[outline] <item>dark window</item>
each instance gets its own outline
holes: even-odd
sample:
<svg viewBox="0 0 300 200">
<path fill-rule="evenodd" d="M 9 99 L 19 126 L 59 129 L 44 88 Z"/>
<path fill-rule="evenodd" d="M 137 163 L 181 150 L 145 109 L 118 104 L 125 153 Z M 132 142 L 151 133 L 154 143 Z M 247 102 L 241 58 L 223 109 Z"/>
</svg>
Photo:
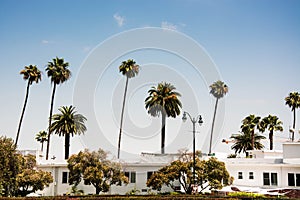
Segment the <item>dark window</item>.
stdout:
<svg viewBox="0 0 300 200">
<path fill-rule="evenodd" d="M 294 173 L 288 173 L 288 186 L 295 186 L 295 178 Z"/>
<path fill-rule="evenodd" d="M 263 185 L 270 185 L 270 180 L 269 173 L 263 173 Z"/>
<path fill-rule="evenodd" d="M 277 186 L 278 184 L 277 177 L 277 173 L 271 173 L 271 185 L 273 185 Z"/>
<path fill-rule="evenodd" d="M 125 175 L 128 179 L 129 181 L 129 172 L 126 172 L 124 173 Z"/>
<path fill-rule="evenodd" d="M 243 173 L 242 172 L 238 172 L 238 179 L 243 179 Z"/>
<path fill-rule="evenodd" d="M 132 183 L 136 183 L 136 172 L 131 172 L 131 176 L 130 181 Z"/>
<path fill-rule="evenodd" d="M 69 173 L 67 172 L 62 172 L 62 183 L 68 183 L 68 177 Z"/>
<path fill-rule="evenodd" d="M 253 172 L 249 172 L 249 179 L 254 179 L 254 173 Z"/>
<path fill-rule="evenodd" d="M 300 174 L 296 174 L 296 186 L 300 186 Z"/>
<path fill-rule="evenodd" d="M 154 172 L 152 171 L 148 171 L 147 174 L 147 180 L 150 179 L 150 178 Z"/>
</svg>

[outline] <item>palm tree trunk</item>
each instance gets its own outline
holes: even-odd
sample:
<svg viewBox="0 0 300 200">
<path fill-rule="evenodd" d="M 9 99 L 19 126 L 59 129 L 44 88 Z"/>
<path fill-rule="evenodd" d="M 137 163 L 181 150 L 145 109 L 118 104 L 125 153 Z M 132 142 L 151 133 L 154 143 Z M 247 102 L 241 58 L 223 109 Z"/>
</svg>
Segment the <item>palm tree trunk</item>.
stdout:
<svg viewBox="0 0 300 200">
<path fill-rule="evenodd" d="M 51 100 L 50 111 L 49 119 L 48 134 L 47 143 L 46 156 L 46 160 L 48 160 L 49 154 L 50 142 L 51 128 L 50 130 L 52 118 L 53 107 L 55 94 L 56 88 L 56 83 L 54 83 L 53 88 L 52 96 Z"/>
<path fill-rule="evenodd" d="M 120 157 L 120 151 L 121 143 L 122 127 L 123 123 L 124 111 L 126 99 L 128 85 L 128 81 L 129 79 L 126 75 L 126 81 L 124 93 L 122 108 L 121 114 L 120 125 L 119 137 L 118 142 L 118 154 L 117 158 L 119 159 Z"/>
<path fill-rule="evenodd" d="M 294 108 L 293 111 L 294 118 L 293 123 L 293 129 L 294 131 L 292 133 L 292 141 L 294 141 L 294 135 L 295 129 L 296 115 L 296 108 Z"/>
<path fill-rule="evenodd" d="M 42 153 L 43 151 L 44 141 L 43 143 L 42 141 L 41 148 Z"/>
<path fill-rule="evenodd" d="M 163 110 L 162 113 L 162 122 L 161 137 L 161 154 L 165 154 L 165 135 L 166 119 L 166 114 Z"/>
<path fill-rule="evenodd" d="M 15 143 L 16 148 L 17 146 L 17 145 L 19 137 L 21 126 L 23 119 L 27 103 L 29 94 L 30 81 L 28 79 L 28 82 L 27 86 L 25 99 L 21 115 L 18 127 L 16 138 Z"/>
<path fill-rule="evenodd" d="M 255 135 L 254 128 L 251 133 L 251 146 L 253 151 L 254 149 L 254 143 L 255 139 L 254 138 Z"/>
<path fill-rule="evenodd" d="M 70 134 L 65 133 L 65 159 L 66 161 L 69 157 L 69 153 L 70 141 Z"/>
<path fill-rule="evenodd" d="M 273 150 L 273 131 L 271 130 L 269 134 L 270 146 L 270 150 Z"/>
<path fill-rule="evenodd" d="M 216 100 L 215 106 L 213 119 L 212 124 L 211 132 L 210 139 L 209 154 L 211 154 L 212 145 L 213 133 L 215 121 L 216 114 L 218 102 L 219 99 L 217 97 Z"/>
</svg>

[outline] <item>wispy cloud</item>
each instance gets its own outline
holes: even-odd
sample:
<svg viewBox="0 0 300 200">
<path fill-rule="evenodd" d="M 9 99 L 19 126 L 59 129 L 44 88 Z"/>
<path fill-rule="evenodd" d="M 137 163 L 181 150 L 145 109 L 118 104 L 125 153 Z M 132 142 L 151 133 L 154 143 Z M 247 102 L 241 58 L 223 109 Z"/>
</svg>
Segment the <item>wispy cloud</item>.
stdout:
<svg viewBox="0 0 300 200">
<path fill-rule="evenodd" d="M 161 28 L 165 29 L 176 30 L 177 30 L 177 26 L 171 23 L 164 21 L 161 23 Z"/>
<path fill-rule="evenodd" d="M 83 52 L 86 53 L 90 51 L 91 49 L 91 47 L 90 46 L 87 46 L 83 47 Z"/>
<path fill-rule="evenodd" d="M 49 44 L 51 42 L 47 40 L 42 40 L 41 43 L 44 44 Z"/>
<path fill-rule="evenodd" d="M 113 16 L 117 23 L 119 27 L 122 27 L 123 26 L 125 21 L 125 17 L 121 16 L 117 13 L 113 15 Z"/>
</svg>

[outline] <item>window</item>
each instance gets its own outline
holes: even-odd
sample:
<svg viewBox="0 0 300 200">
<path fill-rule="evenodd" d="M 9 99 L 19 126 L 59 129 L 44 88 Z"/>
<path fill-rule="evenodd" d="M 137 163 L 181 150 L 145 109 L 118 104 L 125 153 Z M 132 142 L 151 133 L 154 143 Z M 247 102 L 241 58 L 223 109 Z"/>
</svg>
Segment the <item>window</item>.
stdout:
<svg viewBox="0 0 300 200">
<path fill-rule="evenodd" d="M 288 186 L 300 186 L 300 174 L 288 173 Z"/>
<path fill-rule="evenodd" d="M 63 184 L 68 183 L 68 179 L 69 173 L 67 172 L 62 172 L 62 183 L 65 183 Z"/>
<path fill-rule="evenodd" d="M 242 172 L 238 172 L 238 179 L 243 179 L 243 173 Z"/>
<path fill-rule="evenodd" d="M 253 172 L 249 172 L 249 179 L 254 179 L 254 173 Z"/>
<path fill-rule="evenodd" d="M 263 184 L 266 185 L 278 185 L 277 174 L 278 173 L 268 173 L 264 172 L 263 175 Z"/>
<path fill-rule="evenodd" d="M 152 171 L 148 171 L 147 174 L 147 180 L 150 179 L 150 178 L 154 172 Z"/>
<path fill-rule="evenodd" d="M 132 183 L 136 183 L 136 172 L 132 171 L 130 172 L 126 172 L 124 173 L 126 177 L 127 177 L 131 184 Z"/>
</svg>

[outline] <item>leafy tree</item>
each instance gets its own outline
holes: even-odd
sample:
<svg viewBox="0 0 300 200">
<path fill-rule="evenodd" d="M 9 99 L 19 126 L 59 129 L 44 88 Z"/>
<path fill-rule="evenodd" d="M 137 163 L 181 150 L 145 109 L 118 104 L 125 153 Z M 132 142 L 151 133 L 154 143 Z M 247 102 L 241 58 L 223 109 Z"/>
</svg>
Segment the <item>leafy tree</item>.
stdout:
<svg viewBox="0 0 300 200">
<path fill-rule="evenodd" d="M 54 182 L 50 172 L 46 172 L 36 169 L 36 163 L 35 156 L 31 155 L 23 156 L 17 151 L 12 139 L 0 136 L 0 188 L 2 188 L 2 196 L 25 196 L 29 194 L 38 190 L 43 190 L 45 186 L 49 186 L 50 182 Z"/>
<path fill-rule="evenodd" d="M 19 123 L 16 137 L 15 144 L 17 146 L 18 141 L 21 128 L 21 126 L 25 112 L 26 107 L 28 99 L 29 93 L 30 84 L 31 86 L 33 82 L 39 83 L 37 82 L 41 81 L 41 73 L 39 69 L 34 65 L 28 65 L 30 66 L 25 66 L 25 68 L 19 72 L 21 73 L 19 74 L 23 75 L 23 79 L 26 80 L 27 80 L 27 85 L 25 99 L 23 107 L 22 112 Z"/>
<path fill-rule="evenodd" d="M 300 107 L 300 94 L 297 92 L 291 92 L 285 99 L 286 105 L 288 105 L 291 109 L 291 110 L 293 113 L 293 129 L 294 131 L 292 133 L 292 141 L 294 141 L 294 134 L 296 122 L 296 109 Z"/>
<path fill-rule="evenodd" d="M 68 106 L 63 106 L 58 110 L 62 113 L 53 115 L 52 120 L 53 118 L 53 123 L 51 124 L 50 131 L 60 136 L 64 136 L 65 138 L 65 159 L 69 159 L 70 136 L 73 136 L 72 137 L 77 134 L 79 135 L 84 133 L 87 129 L 84 123 L 85 123 L 86 119 L 83 115 L 79 114 L 76 114 L 75 107 L 71 106 L 67 107 Z"/>
<path fill-rule="evenodd" d="M 160 191 L 163 185 L 170 187 L 175 190 L 175 181 L 179 181 L 180 185 L 184 189 L 185 193 L 192 194 L 193 174 L 192 169 L 193 163 L 192 159 L 180 159 L 172 162 L 168 165 L 160 169 L 156 172 L 149 178 L 147 182 L 147 186 L 152 188 L 152 189 Z M 202 192 L 205 188 L 209 187 L 209 189 L 221 189 L 224 185 L 228 185 L 232 183 L 233 179 L 229 174 L 223 162 L 219 161 L 216 158 L 212 157 L 207 161 L 196 158 L 196 162 L 195 169 L 196 177 L 195 184 L 200 187 Z"/>
<path fill-rule="evenodd" d="M 118 143 L 118 153 L 117 157 L 119 160 L 120 156 L 121 139 L 122 131 L 123 121 L 125 105 L 126 97 L 127 92 L 128 84 L 129 79 L 134 77 L 138 74 L 139 70 L 139 65 L 137 65 L 135 61 L 131 59 L 130 59 L 126 61 L 121 62 L 123 63 L 119 66 L 119 72 L 123 73 L 121 74 L 125 76 L 126 76 L 126 81 L 124 94 L 122 108 L 121 114 L 120 127 Z"/>
<path fill-rule="evenodd" d="M 45 142 L 46 142 L 48 137 L 48 135 L 46 131 L 40 131 L 40 132 L 36 134 L 36 138 L 35 139 L 39 142 L 41 143 L 41 151 L 43 152 L 44 141 Z"/>
<path fill-rule="evenodd" d="M 277 116 L 275 116 L 269 115 L 261 120 L 259 128 L 261 132 L 264 132 L 266 129 L 269 130 L 270 149 L 271 150 L 273 150 L 273 135 L 274 131 L 283 131 L 282 123 Z"/>
<path fill-rule="evenodd" d="M 109 191 L 111 185 L 115 184 L 120 185 L 123 183 L 128 183 L 128 179 L 121 171 L 121 165 L 117 163 L 111 161 L 107 159 L 107 153 L 101 149 L 94 151 L 90 152 L 86 149 L 83 151 L 81 151 L 77 154 L 72 155 L 68 160 L 68 168 L 70 172 L 69 177 L 69 184 L 73 184 L 76 186 L 83 180 L 85 185 L 93 185 L 96 190 L 96 194 Z"/>
<path fill-rule="evenodd" d="M 23 163 L 22 164 L 22 169 L 21 173 L 18 174 L 16 178 L 17 186 L 17 196 L 23 196 L 23 197 L 29 194 L 39 190 L 43 190 L 44 188 L 49 186 L 49 184 L 53 182 L 53 178 L 50 172 L 46 172 L 41 170 L 37 170 L 36 167 L 36 161 L 34 156 L 33 155 L 29 155 L 22 158 Z"/>
<path fill-rule="evenodd" d="M 172 84 L 168 83 L 162 82 L 157 85 L 157 87 L 152 87 L 148 92 L 149 96 L 145 99 L 145 107 L 148 111 L 148 112 L 151 116 L 156 117 L 162 116 L 161 140 L 161 154 L 165 154 L 165 133 L 166 121 L 166 117 L 171 117 L 176 118 L 176 116 L 180 115 L 180 109 L 182 105 L 178 97 L 182 96 L 178 92 L 174 91 L 176 89 Z"/>
<path fill-rule="evenodd" d="M 56 58 L 53 59 L 53 62 L 48 62 L 47 69 L 46 67 L 47 76 L 50 77 L 51 81 L 52 85 L 53 83 L 53 88 L 50 107 L 49 123 L 47 144 L 46 155 L 46 160 L 48 160 L 49 154 L 50 143 L 51 129 L 50 131 L 51 124 L 54 101 L 56 86 L 63 83 L 69 79 L 71 75 L 71 71 L 68 68 L 69 64 L 68 62 L 64 62 L 64 60 L 65 59 L 56 57 Z"/>
<path fill-rule="evenodd" d="M 255 129 L 256 127 L 259 128 L 260 122 L 260 117 L 252 114 L 246 117 L 242 120 L 242 124 L 241 126 L 242 132 L 247 133 L 251 133 L 251 149 L 254 150 L 255 146 Z"/>
<path fill-rule="evenodd" d="M 242 132 L 241 134 L 234 135 L 230 137 L 233 139 L 234 139 L 234 143 L 231 147 L 231 149 L 235 150 L 235 153 L 242 153 L 240 152 L 246 153 L 246 156 L 248 156 L 248 150 L 252 150 L 252 135 L 249 131 L 249 129 L 245 129 L 246 132 Z M 258 149 L 259 150 L 264 148 L 264 145 L 259 141 L 266 138 L 262 135 L 254 134 L 254 149 Z"/>
<path fill-rule="evenodd" d="M 210 85 L 210 94 L 212 94 L 216 99 L 214 112 L 212 124 L 210 139 L 209 152 L 209 154 L 211 154 L 212 144 L 213 132 L 214 128 L 215 120 L 217 109 L 219 99 L 223 98 L 226 94 L 228 91 L 228 86 L 223 82 L 219 80 Z"/>
<path fill-rule="evenodd" d="M 20 161 L 20 154 L 17 153 L 16 148 L 14 141 L 10 138 L 0 136 L 0 186 L 3 190 L 3 196 L 13 196 L 15 195 L 16 187 L 16 178 L 18 173 L 20 173 L 21 169 L 19 159 Z"/>
</svg>

